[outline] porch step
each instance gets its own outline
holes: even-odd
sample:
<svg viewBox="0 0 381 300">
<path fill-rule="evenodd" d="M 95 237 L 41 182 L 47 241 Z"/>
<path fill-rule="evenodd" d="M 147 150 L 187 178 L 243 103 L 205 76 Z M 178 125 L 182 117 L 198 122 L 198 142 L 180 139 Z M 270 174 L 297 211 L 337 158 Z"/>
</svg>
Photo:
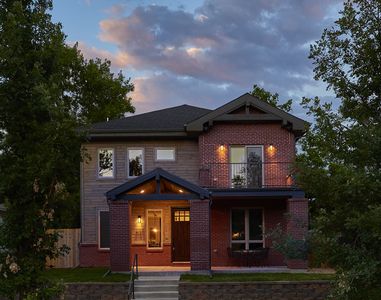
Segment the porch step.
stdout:
<svg viewBox="0 0 381 300">
<path fill-rule="evenodd" d="M 157 300 L 164 299 L 172 300 L 174 299 L 178 299 L 178 290 L 179 276 L 165 276 L 161 275 L 157 276 L 149 276 L 143 275 L 138 277 L 140 278 L 135 281 L 135 299 L 153 299 Z"/>
</svg>

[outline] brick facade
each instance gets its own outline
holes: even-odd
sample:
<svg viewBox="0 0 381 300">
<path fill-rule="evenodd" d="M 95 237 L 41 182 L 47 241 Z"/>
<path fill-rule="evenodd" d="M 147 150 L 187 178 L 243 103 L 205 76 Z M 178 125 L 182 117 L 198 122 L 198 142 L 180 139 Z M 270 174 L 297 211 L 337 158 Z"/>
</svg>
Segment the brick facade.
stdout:
<svg viewBox="0 0 381 300">
<path fill-rule="evenodd" d="M 207 168 L 211 168 L 209 172 L 208 176 L 212 182 L 206 185 L 217 187 L 230 187 L 230 182 L 228 166 L 229 160 L 229 146 L 234 145 L 250 145 L 263 146 L 264 178 L 264 185 L 273 186 L 286 186 L 291 183 L 288 178 L 289 172 L 289 163 L 295 158 L 295 143 L 293 133 L 281 127 L 280 124 L 234 124 L 234 127 L 230 124 L 215 124 L 211 129 L 199 137 L 199 145 L 200 161 L 201 167 Z M 219 166 L 215 170 L 212 166 Z M 205 173 L 200 175 L 206 177 Z"/>
<path fill-rule="evenodd" d="M 112 271 L 129 271 L 131 262 L 130 261 L 130 247 L 131 243 L 130 236 L 130 218 L 131 204 L 127 201 L 111 201 L 110 205 L 110 266 Z"/>
<path fill-rule="evenodd" d="M 293 238 L 299 240 L 303 240 L 306 236 L 308 229 L 308 200 L 304 198 L 297 199 L 293 198 L 289 198 L 287 202 L 287 211 L 288 215 L 287 226 L 287 233 L 292 234 Z M 287 267 L 294 269 L 303 269 L 308 267 L 308 261 L 293 259 L 287 261 Z"/>
<path fill-rule="evenodd" d="M 79 254 L 80 256 L 80 266 L 83 267 L 93 267 L 97 266 L 108 267 L 110 266 L 110 251 L 108 250 L 102 250 L 98 249 L 98 244 L 80 244 L 79 248 L 80 248 Z"/>
<path fill-rule="evenodd" d="M 210 204 L 209 200 L 191 200 L 190 211 L 190 247 L 191 269 L 195 271 L 200 270 L 210 270 L 211 266 L 210 252 L 210 243 L 211 239 L 210 234 Z"/>
</svg>

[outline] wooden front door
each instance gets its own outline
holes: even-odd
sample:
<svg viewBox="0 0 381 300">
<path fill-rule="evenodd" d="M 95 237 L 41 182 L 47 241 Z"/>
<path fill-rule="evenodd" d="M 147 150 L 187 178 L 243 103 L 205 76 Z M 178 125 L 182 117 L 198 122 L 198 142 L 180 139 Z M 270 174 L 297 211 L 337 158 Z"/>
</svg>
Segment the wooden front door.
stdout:
<svg viewBox="0 0 381 300">
<path fill-rule="evenodd" d="M 172 211 L 172 261 L 177 262 L 185 262 L 190 261 L 190 212 L 189 208 L 173 208 Z"/>
</svg>

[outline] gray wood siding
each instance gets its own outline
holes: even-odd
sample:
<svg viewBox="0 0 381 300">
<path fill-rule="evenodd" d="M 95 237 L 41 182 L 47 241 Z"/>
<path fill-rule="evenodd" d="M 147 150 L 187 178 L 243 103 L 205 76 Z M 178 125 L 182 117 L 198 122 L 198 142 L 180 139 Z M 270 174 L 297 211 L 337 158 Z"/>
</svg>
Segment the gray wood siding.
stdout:
<svg viewBox="0 0 381 300">
<path fill-rule="evenodd" d="M 198 183 L 199 167 L 199 153 L 197 140 L 166 140 L 164 141 L 142 141 L 116 142 L 88 143 L 83 145 L 89 157 L 87 161 L 82 163 L 82 184 L 81 211 L 82 243 L 98 243 L 98 212 L 101 210 L 108 210 L 108 205 L 104 194 L 109 190 L 127 181 L 127 148 L 144 148 L 144 174 L 158 167 L 160 167 L 180 177 L 196 184 Z M 99 148 L 114 148 L 115 178 L 98 178 L 97 169 L 98 161 L 97 154 Z M 174 147 L 176 150 L 176 160 L 171 162 L 167 161 L 155 161 L 155 147 Z"/>
</svg>

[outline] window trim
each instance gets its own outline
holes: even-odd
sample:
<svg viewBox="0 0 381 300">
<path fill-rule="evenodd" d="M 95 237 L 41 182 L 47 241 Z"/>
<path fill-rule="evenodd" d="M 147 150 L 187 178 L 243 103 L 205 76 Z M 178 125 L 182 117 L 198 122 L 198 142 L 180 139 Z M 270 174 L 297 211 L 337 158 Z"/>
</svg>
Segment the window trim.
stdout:
<svg viewBox="0 0 381 300">
<path fill-rule="evenodd" d="M 133 179 L 138 177 L 140 176 L 129 176 L 129 150 L 142 150 L 142 176 L 145 172 L 145 154 L 144 147 L 127 147 L 126 155 L 127 159 L 126 162 L 127 178 L 129 179 Z"/>
<path fill-rule="evenodd" d="M 99 209 L 97 214 L 98 216 L 98 230 L 97 234 L 98 246 L 98 250 L 104 251 L 106 250 L 110 250 L 110 247 L 101 248 L 101 242 L 100 225 L 101 227 L 100 216 L 101 212 L 108 212 L 109 214 L 109 220 L 110 218 L 110 211 L 105 209 Z M 111 237 L 111 230 L 109 230 L 109 234 Z M 111 240 L 110 241 L 111 243 Z"/>
<path fill-rule="evenodd" d="M 146 249 L 149 250 L 163 250 L 163 216 L 163 209 L 159 209 L 151 208 L 150 209 L 146 209 Z M 161 234 L 160 239 L 160 247 L 149 247 L 149 224 L 148 213 L 151 211 L 160 211 L 161 215 L 160 226 L 161 226 L 160 233 Z"/>
<path fill-rule="evenodd" d="M 154 148 L 155 154 L 155 162 L 175 162 L 176 160 L 176 147 L 156 147 Z M 174 151 L 174 155 L 173 159 L 158 159 L 158 154 L 157 150 L 172 150 Z"/>
<path fill-rule="evenodd" d="M 230 247 L 232 248 L 233 243 L 234 244 L 245 244 L 245 250 L 249 250 L 249 244 L 252 243 L 262 243 L 262 247 L 265 248 L 266 241 L 265 236 L 265 212 L 264 207 L 232 207 L 230 210 Z M 249 229 L 249 210 L 252 209 L 261 209 L 262 211 L 262 240 L 250 240 L 249 238 L 250 234 Z M 232 211 L 235 210 L 244 210 L 245 214 L 245 240 L 232 240 Z"/>
<path fill-rule="evenodd" d="M 111 147 L 110 148 L 106 147 L 102 147 L 104 148 L 98 148 L 97 151 L 97 166 L 96 170 L 97 174 L 97 179 L 104 180 L 111 179 L 115 179 L 116 168 L 115 163 L 115 149 Z M 106 176 L 108 177 L 103 176 L 99 176 L 100 166 L 100 162 L 99 155 L 101 150 L 111 150 L 112 152 L 112 167 L 113 165 L 112 172 L 112 176 Z"/>
<path fill-rule="evenodd" d="M 235 144 L 229 146 L 229 164 L 232 164 L 231 159 L 231 148 L 237 148 L 241 147 L 245 148 L 246 161 L 247 159 L 247 148 L 252 147 L 259 147 L 261 148 L 262 162 L 262 186 L 266 185 L 265 184 L 265 160 L 264 149 L 264 145 L 255 144 L 253 145 L 239 145 Z M 230 169 L 229 172 L 229 182 L 232 182 L 232 173 Z"/>
</svg>

